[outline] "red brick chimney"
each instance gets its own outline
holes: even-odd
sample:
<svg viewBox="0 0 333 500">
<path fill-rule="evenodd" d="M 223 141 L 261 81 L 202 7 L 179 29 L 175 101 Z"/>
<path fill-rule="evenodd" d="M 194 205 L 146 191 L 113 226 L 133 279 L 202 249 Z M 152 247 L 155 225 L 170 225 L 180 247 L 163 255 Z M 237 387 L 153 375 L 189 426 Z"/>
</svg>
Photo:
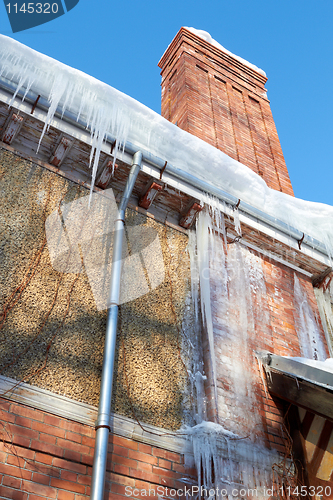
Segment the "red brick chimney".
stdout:
<svg viewBox="0 0 333 500">
<path fill-rule="evenodd" d="M 159 62 L 162 79 L 162 116 L 192 134 L 204 140 L 250 168 L 261 176 L 271 188 L 293 195 L 293 191 L 264 85 L 268 79 L 259 70 L 216 47 L 185 28 L 181 28 Z"/>
</svg>

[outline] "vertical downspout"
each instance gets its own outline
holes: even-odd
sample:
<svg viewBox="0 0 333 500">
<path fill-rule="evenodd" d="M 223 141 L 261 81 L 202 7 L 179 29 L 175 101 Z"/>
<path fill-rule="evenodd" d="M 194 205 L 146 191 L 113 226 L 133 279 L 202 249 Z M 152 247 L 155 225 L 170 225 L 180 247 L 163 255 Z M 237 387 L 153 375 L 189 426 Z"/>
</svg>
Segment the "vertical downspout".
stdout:
<svg viewBox="0 0 333 500">
<path fill-rule="evenodd" d="M 118 218 L 115 223 L 111 278 L 109 298 L 103 363 L 100 396 L 98 414 L 96 425 L 96 429 L 95 448 L 90 500 L 103 500 L 104 494 L 105 477 L 107 458 L 110 427 L 111 405 L 113 380 L 114 362 L 116 342 L 119 299 L 120 291 L 122 260 L 122 248 L 124 229 L 125 211 L 137 177 L 141 167 L 142 157 L 142 153 L 139 151 L 134 154 L 131 168 L 119 207 Z"/>
</svg>

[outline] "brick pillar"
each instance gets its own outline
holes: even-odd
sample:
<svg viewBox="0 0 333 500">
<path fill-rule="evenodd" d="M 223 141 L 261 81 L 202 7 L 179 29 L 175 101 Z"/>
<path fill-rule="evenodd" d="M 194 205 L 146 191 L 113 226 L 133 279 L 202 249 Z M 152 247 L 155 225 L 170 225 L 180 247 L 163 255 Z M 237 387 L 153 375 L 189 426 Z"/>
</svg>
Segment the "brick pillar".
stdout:
<svg viewBox="0 0 333 500">
<path fill-rule="evenodd" d="M 192 134 L 204 140 L 250 168 L 262 177 L 271 188 L 293 195 L 293 191 L 264 85 L 267 79 L 264 75 L 207 42 L 186 29 L 182 27 L 159 62 L 162 79 L 162 116 Z"/>
</svg>

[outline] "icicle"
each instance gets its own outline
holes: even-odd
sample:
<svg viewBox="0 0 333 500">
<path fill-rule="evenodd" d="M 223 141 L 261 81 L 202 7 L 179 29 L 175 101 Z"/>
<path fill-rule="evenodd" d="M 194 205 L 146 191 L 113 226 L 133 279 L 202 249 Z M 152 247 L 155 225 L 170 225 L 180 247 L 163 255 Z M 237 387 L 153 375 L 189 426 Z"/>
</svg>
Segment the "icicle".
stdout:
<svg viewBox="0 0 333 500">
<path fill-rule="evenodd" d="M 59 103 L 61 99 L 65 93 L 68 86 L 68 80 L 63 76 L 65 75 L 58 74 L 55 79 L 53 83 L 49 97 L 50 105 L 41 135 L 39 141 L 37 149 L 37 153 L 38 153 L 42 140 L 46 131 L 48 130 L 55 113 L 58 107 Z"/>
<path fill-rule="evenodd" d="M 300 345 L 301 355 L 306 358 L 322 361 L 326 358 L 325 350 L 318 325 L 312 310 L 308 302 L 306 294 L 296 274 L 294 274 L 294 302 L 296 311 L 295 318 L 295 324 Z"/>
<path fill-rule="evenodd" d="M 198 472 L 198 485 L 202 498 L 208 499 L 213 494 L 211 490 L 223 492 L 223 498 L 239 499 L 244 498 L 251 498 L 251 489 L 252 496 L 263 499 L 269 497 L 268 489 L 272 487 L 273 481 L 273 464 L 278 463 L 279 459 L 277 453 L 262 446 L 254 445 L 248 441 L 243 440 L 220 425 L 210 422 L 204 422 L 194 427 L 184 429 L 193 444 L 194 461 Z M 241 493 L 245 491 L 245 495 Z"/>
<path fill-rule="evenodd" d="M 10 107 L 12 106 L 17 95 L 20 90 L 25 87 L 25 85 L 27 81 L 26 89 L 22 100 L 24 101 L 26 95 L 30 89 L 33 84 L 34 80 L 35 79 L 27 74 L 26 73 L 26 69 L 24 66 L 22 69 L 22 73 L 18 82 L 17 87 L 10 102 L 8 106 Z"/>
<path fill-rule="evenodd" d="M 211 221 L 210 217 L 207 211 L 203 211 L 199 213 L 197 221 L 197 254 L 199 270 L 200 294 L 202 319 L 207 331 L 211 362 L 212 372 L 212 377 L 214 386 L 215 402 L 217 402 L 216 362 L 215 356 L 213 328 L 210 293 L 210 254 L 209 241 L 213 240 Z"/>
<path fill-rule="evenodd" d="M 198 302 L 199 280 L 199 271 L 197 258 L 196 247 L 196 234 L 194 231 L 190 231 L 189 234 L 187 249 L 190 259 L 191 281 L 191 287 L 192 301 L 194 306 L 195 314 L 195 318 L 198 322 Z"/>
<path fill-rule="evenodd" d="M 234 221 L 235 229 L 238 235 L 241 236 L 242 234 L 240 222 L 239 216 L 239 212 L 238 208 L 234 208 L 233 215 L 234 217 Z"/>
<path fill-rule="evenodd" d="M 317 300 L 318 306 L 319 311 L 326 337 L 327 343 L 331 357 L 333 357 L 333 351 L 332 347 L 333 339 L 333 312 L 332 305 L 333 301 L 332 286 L 332 280 L 330 285 L 325 291 L 321 288 L 314 288 L 315 295 Z"/>
<path fill-rule="evenodd" d="M 256 327 L 261 332 L 267 332 L 269 328 L 269 316 L 265 308 L 264 299 L 266 295 L 265 281 L 260 259 L 254 253 L 237 243 L 230 246 L 227 254 L 223 213 L 218 210 L 216 200 L 205 196 L 205 202 L 209 206 L 198 215 L 196 234 L 190 233 L 188 248 L 191 264 L 192 288 L 192 297 L 196 302 L 198 283 L 200 288 L 201 311 L 203 322 L 206 328 L 211 359 L 212 380 L 215 385 L 215 401 L 220 415 L 229 420 L 228 427 L 204 421 L 188 430 L 193 443 L 194 456 L 200 485 L 205 489 L 201 497 L 208 500 L 211 495 L 209 488 L 222 487 L 226 498 L 236 498 L 232 491 L 245 489 L 257 489 L 260 498 L 269 498 L 266 490 L 272 481 L 272 464 L 278 460 L 276 452 L 269 452 L 262 444 L 260 431 L 262 424 L 257 408 L 256 384 L 260 380 L 254 367 L 255 362 L 251 343 L 256 335 Z M 202 376 L 199 370 L 195 375 L 196 392 L 198 396 L 196 421 L 200 422 L 201 416 L 204 412 L 202 405 Z M 228 407 L 222 405 L 224 394 L 232 401 L 232 420 L 228 415 Z M 221 381 L 225 380 L 229 388 L 225 391 L 221 388 L 217 391 L 216 382 L 217 377 Z M 252 429 L 258 429 L 255 434 L 248 436 L 249 423 Z M 213 324 L 218 326 L 217 332 L 213 332 Z"/>
</svg>

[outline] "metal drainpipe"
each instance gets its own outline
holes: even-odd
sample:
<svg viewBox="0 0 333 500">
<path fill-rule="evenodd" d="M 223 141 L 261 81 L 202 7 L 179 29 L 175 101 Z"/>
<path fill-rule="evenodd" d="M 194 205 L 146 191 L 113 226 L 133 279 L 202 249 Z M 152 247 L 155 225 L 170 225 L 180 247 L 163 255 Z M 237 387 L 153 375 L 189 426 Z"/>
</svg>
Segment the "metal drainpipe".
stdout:
<svg viewBox="0 0 333 500">
<path fill-rule="evenodd" d="M 98 415 L 96 423 L 96 429 L 95 448 L 90 500 L 102 500 L 104 496 L 104 489 L 110 427 L 111 406 L 114 364 L 114 360 L 116 344 L 118 311 L 120 290 L 122 248 L 124 229 L 125 211 L 137 177 L 141 168 L 142 158 L 142 153 L 139 151 L 134 154 L 132 165 L 122 198 L 119 207 L 119 217 L 116 221 L 115 228 L 113 248 L 112 267 L 107 320 L 102 375 Z"/>
</svg>

